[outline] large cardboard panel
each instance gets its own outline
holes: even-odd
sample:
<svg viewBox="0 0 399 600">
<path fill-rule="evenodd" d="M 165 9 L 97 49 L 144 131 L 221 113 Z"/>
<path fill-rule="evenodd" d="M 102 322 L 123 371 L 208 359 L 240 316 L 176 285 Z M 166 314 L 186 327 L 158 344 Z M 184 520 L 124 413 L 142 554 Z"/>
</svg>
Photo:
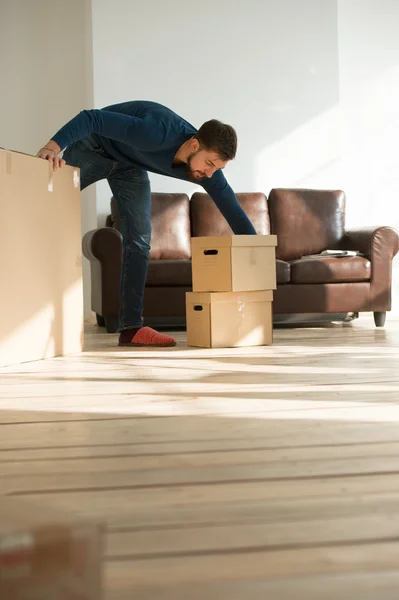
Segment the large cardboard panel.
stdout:
<svg viewBox="0 0 399 600">
<path fill-rule="evenodd" d="M 207 293 L 188 292 L 186 296 L 187 314 L 187 342 L 189 346 L 214 348 L 265 345 L 272 345 L 273 337 L 272 314 L 272 291 L 254 291 L 253 292 Z"/>
<path fill-rule="evenodd" d="M 100 600 L 102 596 L 102 581 L 101 564 L 103 553 L 103 537 L 102 528 L 97 523 L 84 521 L 29 502 L 8 498 L 0 498 L 0 598 L 16 600 L 46 599 L 57 600 Z"/>
<path fill-rule="evenodd" d="M 276 279 L 275 246 L 278 238 L 274 235 L 262 235 L 256 236 L 242 235 L 235 235 L 231 236 L 215 236 L 192 238 L 192 257 L 193 291 L 198 292 L 208 291 L 213 292 L 250 291 L 272 289 L 276 289 Z"/>
<path fill-rule="evenodd" d="M 0 296 L 0 366 L 83 351 L 83 296 L 79 169 L 66 166 L 54 173 L 51 166 L 47 161 L 24 154 L 0 149 L 0 197 L 3 228 L 0 238 L 0 279 L 2 283 L 2 292 Z"/>
</svg>

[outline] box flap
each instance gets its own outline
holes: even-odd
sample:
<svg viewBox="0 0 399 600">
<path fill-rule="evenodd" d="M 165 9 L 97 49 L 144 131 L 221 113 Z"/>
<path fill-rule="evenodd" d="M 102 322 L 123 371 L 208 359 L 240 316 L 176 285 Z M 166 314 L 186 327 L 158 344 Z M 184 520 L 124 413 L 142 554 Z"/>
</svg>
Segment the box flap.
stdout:
<svg viewBox="0 0 399 600">
<path fill-rule="evenodd" d="M 80 187 L 80 183 L 79 179 L 80 173 L 80 169 L 81 168 L 69 165 L 65 165 L 62 169 L 58 169 L 55 173 L 51 163 L 34 155 L 18 151 L 7 149 L 0 146 L 0 162 L 2 162 L 4 166 L 1 170 L 6 174 L 14 174 L 15 170 L 13 166 L 13 160 L 28 160 L 30 168 L 41 168 L 45 174 L 47 176 L 51 179 L 54 177 L 60 178 L 62 173 L 64 178 L 69 177 L 73 178 L 74 187 Z M 36 166 L 32 167 L 33 163 L 34 160 Z"/>
<path fill-rule="evenodd" d="M 13 154 L 15 154 L 38 159 L 36 158 L 39 158 L 34 155 L 27 153 L 11 149 L 2 147 L 0 147 L 0 152 L 4 153 L 9 152 Z"/>
<path fill-rule="evenodd" d="M 242 246 L 260 246 L 275 247 L 277 244 L 277 235 L 231 235 L 229 236 L 209 236 L 195 237 L 191 238 L 192 247 L 206 248 L 209 249 L 221 247 Z"/>
<path fill-rule="evenodd" d="M 230 302 L 240 301 L 245 302 L 273 302 L 273 290 L 265 290 L 263 291 L 227 292 L 187 292 L 186 295 L 187 302 L 193 304 L 200 304 Z"/>
</svg>

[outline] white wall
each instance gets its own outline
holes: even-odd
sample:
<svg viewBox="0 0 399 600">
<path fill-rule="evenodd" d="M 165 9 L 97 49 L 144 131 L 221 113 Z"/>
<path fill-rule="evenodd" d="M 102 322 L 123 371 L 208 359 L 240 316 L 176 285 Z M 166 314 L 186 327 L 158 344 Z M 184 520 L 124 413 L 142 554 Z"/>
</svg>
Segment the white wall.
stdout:
<svg viewBox="0 0 399 600">
<path fill-rule="evenodd" d="M 393 0 L 338 0 L 338 8 L 340 103 L 341 164 L 340 183 L 347 193 L 348 209 L 347 219 L 350 226 L 380 224 L 391 225 L 399 230 L 399 154 L 398 150 L 399 136 L 399 1 Z M 399 315 L 399 256 L 394 260 L 393 281 L 393 312 Z"/>
<path fill-rule="evenodd" d="M 0 80 L 1 84 L 0 103 L 0 146 L 31 154 L 35 154 L 61 126 L 83 108 L 93 105 L 91 14 L 91 0 L 70 0 L 66 3 L 52 0 L 0 0 Z M 83 233 L 96 225 L 95 187 L 82 194 L 82 227 Z M 89 264 L 84 260 L 85 317 L 90 314 L 90 293 Z M 7 225 L 17 227 L 16 223 Z"/>
<path fill-rule="evenodd" d="M 318 141 L 328 137 L 324 154 L 315 153 L 298 168 L 297 150 L 271 165 L 266 151 L 298 129 L 324 115 L 336 107 L 338 102 L 337 29 L 336 0 L 261 0 L 218 0 L 203 0 L 195 5 L 179 0 L 164 2 L 153 0 L 138 4 L 129 0 L 93 0 L 94 80 L 94 95 L 96 107 L 132 99 L 148 99 L 163 102 L 198 127 L 207 119 L 218 118 L 236 126 L 239 138 L 238 158 L 226 169 L 226 175 L 236 191 L 268 190 L 276 184 L 289 184 L 293 173 L 303 175 L 304 171 L 313 171 L 321 160 L 329 162 L 336 153 L 335 124 L 329 124 L 326 131 L 315 131 Z M 153 175 L 151 179 L 154 191 L 193 191 L 193 185 Z M 98 207 L 102 220 L 109 209 L 109 191 L 106 184 L 99 184 Z"/>
<path fill-rule="evenodd" d="M 399 192 L 398 146 L 399 130 L 399 37 L 398 33 L 399 13 L 399 2 L 395 0 L 339 0 L 338 4 L 341 129 L 341 146 L 343 166 L 341 176 L 351 202 L 348 217 L 366 224 L 392 221 L 395 226 L 399 226 L 399 203 L 392 201 Z M 364 208 L 359 215 L 359 207 Z"/>
</svg>

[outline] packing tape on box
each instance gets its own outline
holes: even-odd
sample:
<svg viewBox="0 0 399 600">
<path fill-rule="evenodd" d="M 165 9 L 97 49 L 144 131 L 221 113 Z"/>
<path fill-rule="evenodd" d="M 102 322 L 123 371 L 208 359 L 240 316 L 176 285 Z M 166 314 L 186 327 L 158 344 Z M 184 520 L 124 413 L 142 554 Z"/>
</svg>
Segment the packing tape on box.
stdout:
<svg viewBox="0 0 399 600">
<path fill-rule="evenodd" d="M 250 250 L 250 256 L 249 261 L 251 266 L 253 266 L 257 264 L 257 260 L 256 249 L 255 247 L 251 247 Z"/>
<path fill-rule="evenodd" d="M 75 188 L 79 188 L 80 186 L 80 173 L 78 169 L 74 169 L 73 174 L 73 183 Z"/>
<path fill-rule="evenodd" d="M 49 164 L 49 175 L 48 190 L 49 192 L 53 192 L 54 188 L 54 174 L 53 165 L 50 161 Z M 79 169 L 74 169 L 73 172 L 73 185 L 75 189 L 80 187 L 80 178 Z"/>
<path fill-rule="evenodd" d="M 12 166 L 12 156 L 11 152 L 7 151 L 6 154 L 6 174 L 11 174 Z"/>
<path fill-rule="evenodd" d="M 12 166 L 12 155 L 10 151 L 4 150 L 4 153 L 1 153 L 0 158 L 0 171 L 2 174 L 9 175 L 11 174 Z M 4 158 L 2 159 L 1 157 L 3 154 Z"/>
<path fill-rule="evenodd" d="M 245 303 L 243 299 L 239 296 L 237 299 L 237 305 L 239 314 L 239 318 L 238 329 L 240 335 L 243 332 L 244 328 L 244 313 Z"/>
<path fill-rule="evenodd" d="M 49 175 L 48 190 L 49 192 L 53 192 L 53 175 L 54 173 L 53 168 L 53 164 L 50 162 L 48 162 L 49 170 Z"/>
</svg>

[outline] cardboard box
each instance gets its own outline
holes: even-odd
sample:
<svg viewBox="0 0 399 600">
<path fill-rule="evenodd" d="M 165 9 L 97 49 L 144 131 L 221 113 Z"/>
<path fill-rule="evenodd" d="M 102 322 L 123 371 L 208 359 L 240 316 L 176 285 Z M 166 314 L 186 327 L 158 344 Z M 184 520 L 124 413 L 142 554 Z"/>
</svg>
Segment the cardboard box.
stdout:
<svg viewBox="0 0 399 600">
<path fill-rule="evenodd" d="M 48 161 L 20 153 L 0 149 L 0 198 L 3 229 L 0 236 L 0 366 L 83 351 L 83 297 L 79 169 L 67 166 L 54 173 Z"/>
<path fill-rule="evenodd" d="M 272 314 L 272 307 L 273 291 L 262 291 L 217 293 L 204 293 L 186 292 L 187 345 L 192 346 L 211 348 L 268 345 L 272 344 L 273 335 Z"/>
<path fill-rule="evenodd" d="M 10 498 L 0 498 L 0 598 L 6 600 L 100 600 L 102 596 L 102 586 L 101 563 L 103 553 L 102 544 L 102 529 L 97 525 L 84 522 L 37 505 Z"/>
<path fill-rule="evenodd" d="M 277 235 L 234 235 L 230 236 L 213 236 L 192 238 L 192 258 L 193 292 L 220 292 L 266 290 L 276 289 L 276 274 L 275 247 L 277 243 Z"/>
</svg>

